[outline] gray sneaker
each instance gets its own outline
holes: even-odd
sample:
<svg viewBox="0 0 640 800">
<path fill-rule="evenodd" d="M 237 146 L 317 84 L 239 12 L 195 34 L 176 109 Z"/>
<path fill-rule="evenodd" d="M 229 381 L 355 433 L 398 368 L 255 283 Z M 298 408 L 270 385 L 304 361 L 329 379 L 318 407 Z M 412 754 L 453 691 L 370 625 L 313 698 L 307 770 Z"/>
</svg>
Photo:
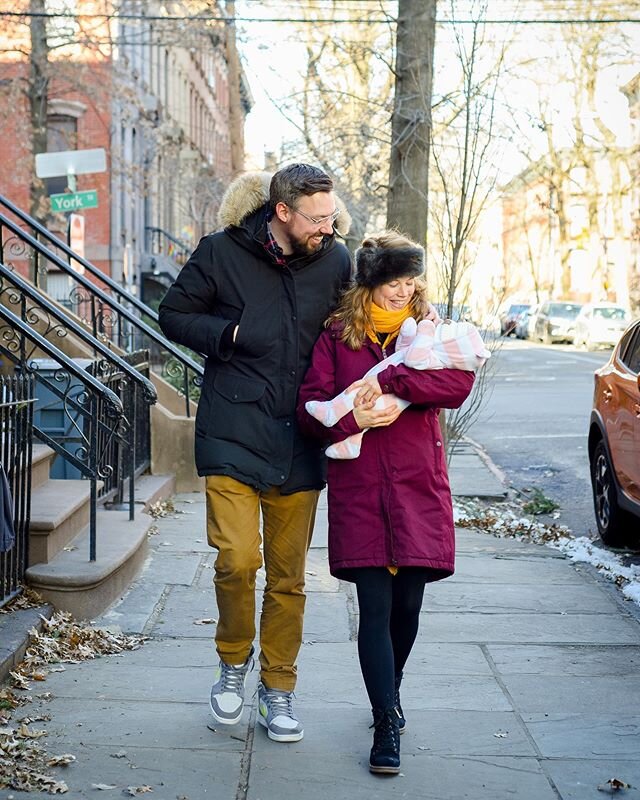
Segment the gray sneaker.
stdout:
<svg viewBox="0 0 640 800">
<path fill-rule="evenodd" d="M 215 720 L 220 724 L 231 725 L 237 724 L 240 720 L 243 712 L 246 680 L 254 665 L 253 652 L 253 647 L 251 653 L 243 665 L 237 666 L 229 665 L 220 660 L 216 673 L 216 678 L 211 690 L 210 701 L 210 709 Z"/>
<path fill-rule="evenodd" d="M 283 742 L 293 742 L 301 740 L 304 734 L 303 728 L 292 707 L 293 692 L 288 692 L 266 688 L 263 684 L 259 682 L 258 689 L 258 721 L 267 729 L 268 737 L 274 741 Z"/>
</svg>

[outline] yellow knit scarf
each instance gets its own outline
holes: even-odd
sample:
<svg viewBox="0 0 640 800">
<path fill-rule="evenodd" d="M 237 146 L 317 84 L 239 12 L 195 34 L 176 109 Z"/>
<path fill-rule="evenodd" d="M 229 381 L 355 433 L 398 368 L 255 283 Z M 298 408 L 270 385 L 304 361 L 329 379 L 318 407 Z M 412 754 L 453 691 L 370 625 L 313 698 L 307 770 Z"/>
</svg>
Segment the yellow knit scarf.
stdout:
<svg viewBox="0 0 640 800">
<path fill-rule="evenodd" d="M 383 350 L 398 335 L 402 324 L 412 313 L 409 305 L 399 311 L 388 311 L 380 307 L 372 302 L 370 311 L 373 328 L 367 327 L 365 332 L 370 339 L 374 342 L 378 342 L 378 333 L 388 333 L 382 346 Z"/>
</svg>

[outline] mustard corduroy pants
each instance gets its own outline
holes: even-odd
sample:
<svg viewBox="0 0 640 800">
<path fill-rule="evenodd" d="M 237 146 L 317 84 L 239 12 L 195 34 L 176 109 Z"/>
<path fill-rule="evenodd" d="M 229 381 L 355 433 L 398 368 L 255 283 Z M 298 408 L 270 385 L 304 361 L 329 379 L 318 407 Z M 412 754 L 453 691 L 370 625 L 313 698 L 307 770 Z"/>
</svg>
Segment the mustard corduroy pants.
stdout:
<svg viewBox="0 0 640 800">
<path fill-rule="evenodd" d="M 261 681 L 269 688 L 292 692 L 296 682 L 296 660 L 301 643 L 305 600 L 304 587 L 306 553 L 310 545 L 319 493 L 314 490 L 282 495 L 277 486 L 263 492 L 227 476 L 207 476 L 206 481 L 208 543 L 218 550 L 215 566 L 214 584 L 218 609 L 218 620 L 215 638 L 218 654 L 225 663 L 236 665 L 243 663 L 249 655 L 255 637 L 256 575 L 264 557 L 266 580 L 260 618 L 260 651 Z M 262 536 L 260 529 L 260 514 L 262 514 Z"/>
</svg>

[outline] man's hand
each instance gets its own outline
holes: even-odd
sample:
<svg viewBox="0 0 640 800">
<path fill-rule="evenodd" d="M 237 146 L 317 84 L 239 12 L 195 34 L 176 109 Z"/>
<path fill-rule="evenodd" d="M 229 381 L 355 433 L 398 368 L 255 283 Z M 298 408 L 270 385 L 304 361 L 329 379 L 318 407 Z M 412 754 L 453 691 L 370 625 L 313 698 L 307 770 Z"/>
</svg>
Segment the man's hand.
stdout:
<svg viewBox="0 0 640 800">
<path fill-rule="evenodd" d="M 397 419 L 401 412 L 401 410 L 396 403 L 386 408 L 381 409 L 377 409 L 361 406 L 354 408 L 353 412 L 356 422 L 361 429 L 389 426 Z"/>
</svg>

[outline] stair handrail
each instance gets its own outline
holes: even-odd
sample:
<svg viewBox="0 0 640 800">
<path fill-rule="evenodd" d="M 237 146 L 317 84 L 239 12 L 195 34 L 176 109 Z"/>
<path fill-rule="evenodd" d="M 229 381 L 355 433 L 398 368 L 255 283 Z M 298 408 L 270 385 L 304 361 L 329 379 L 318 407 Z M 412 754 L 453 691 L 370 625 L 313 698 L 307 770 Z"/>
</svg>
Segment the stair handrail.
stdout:
<svg viewBox="0 0 640 800">
<path fill-rule="evenodd" d="M 148 234 L 160 234 L 170 242 L 178 247 L 182 253 L 188 257 L 190 254 L 190 250 L 185 243 L 162 228 L 154 226 L 145 226 L 145 232 Z M 148 241 L 146 246 L 151 250 Z"/>
<path fill-rule="evenodd" d="M 67 243 L 57 237 L 34 218 L 29 215 L 10 201 L 4 195 L 0 194 L 0 204 L 6 207 L 21 220 L 30 226 L 57 248 L 81 265 L 88 272 L 100 280 L 114 292 L 140 311 L 158 323 L 158 314 L 138 298 L 132 295 L 109 276 L 104 273 L 85 258 L 72 250 Z M 60 261 L 66 268 L 66 272 L 73 272 L 74 276 L 83 277 L 66 262 Z M 25 233 L 21 228 L 11 228 L 20 235 Z M 104 299 L 98 292 L 99 297 Z"/>
<path fill-rule="evenodd" d="M 86 371 L 75 364 L 73 360 L 34 329 L 28 325 L 18 316 L 5 306 L 0 303 L 0 317 L 15 329 L 19 330 L 30 339 L 53 360 L 87 387 L 89 387 L 105 401 L 115 415 L 124 416 L 124 407 L 119 397 L 96 378 Z M 2 337 L 0 337 L 0 344 L 4 343 Z"/>
<path fill-rule="evenodd" d="M 152 382 L 140 373 L 117 354 L 88 332 L 81 324 L 77 322 L 60 307 L 56 305 L 15 271 L 8 267 L 0 260 L 0 276 L 4 276 L 34 302 L 38 304 L 57 321 L 66 326 L 70 331 L 93 349 L 101 354 L 104 360 L 116 366 L 133 381 L 139 385 L 142 389 L 144 400 L 151 405 L 157 401 L 157 392 Z"/>
<path fill-rule="evenodd" d="M 91 294 L 99 299 L 129 322 L 133 327 L 142 332 L 183 365 L 185 372 L 185 390 L 186 416 L 191 417 L 189 393 L 186 389 L 188 384 L 186 372 L 187 368 L 193 372 L 197 380 L 201 381 L 204 374 L 203 367 L 186 354 L 176 345 L 151 327 L 127 308 L 96 285 L 23 229 L 4 214 L 0 213 L 0 222 L 8 227 L 15 234 L 48 260 L 71 277 Z M 84 258 L 77 254 L 34 219 L 16 207 L 1 194 L 0 204 L 4 204 L 24 222 L 32 227 L 48 241 L 75 260 L 96 277 L 101 280 L 129 303 L 157 322 L 159 315 L 121 287 Z"/>
</svg>

